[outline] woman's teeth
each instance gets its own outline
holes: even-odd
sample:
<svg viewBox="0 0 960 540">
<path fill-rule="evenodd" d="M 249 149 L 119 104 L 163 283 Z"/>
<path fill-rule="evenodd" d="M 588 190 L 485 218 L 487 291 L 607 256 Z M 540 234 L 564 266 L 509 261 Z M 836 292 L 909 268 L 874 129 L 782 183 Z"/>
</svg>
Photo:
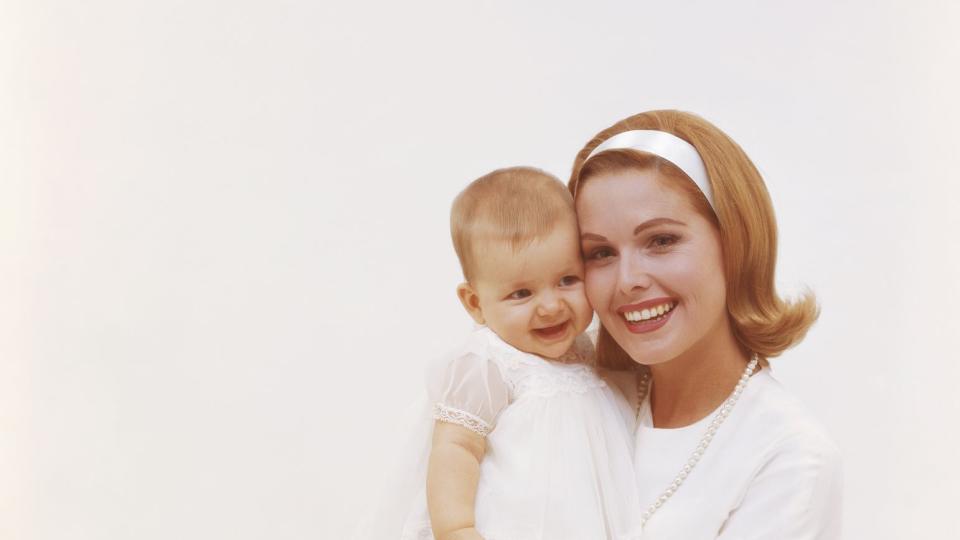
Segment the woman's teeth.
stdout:
<svg viewBox="0 0 960 540">
<path fill-rule="evenodd" d="M 626 312 L 622 315 L 630 322 L 635 322 L 646 321 L 652 319 L 659 320 L 666 313 L 673 309 L 674 304 L 670 303 L 660 305 L 638 311 Z"/>
</svg>

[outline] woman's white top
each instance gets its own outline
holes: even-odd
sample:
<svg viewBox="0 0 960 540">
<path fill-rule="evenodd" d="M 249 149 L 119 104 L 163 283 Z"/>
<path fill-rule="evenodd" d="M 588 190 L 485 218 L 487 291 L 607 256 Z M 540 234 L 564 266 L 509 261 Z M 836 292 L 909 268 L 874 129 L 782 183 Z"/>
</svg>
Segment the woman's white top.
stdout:
<svg viewBox="0 0 960 540">
<path fill-rule="evenodd" d="M 432 368 L 428 380 L 430 407 L 423 419 L 427 424 L 414 432 L 413 453 L 408 451 L 403 475 L 371 524 L 367 536 L 379 540 L 420 540 L 433 538 L 425 498 L 426 465 L 430 447 L 430 432 L 435 419 L 458 424 L 486 437 L 486 452 L 481 462 L 475 509 L 476 528 L 486 540 L 637 540 L 640 536 L 640 514 L 632 462 L 635 409 L 609 381 L 622 373 L 601 377 L 591 365 L 594 347 L 584 335 L 577 339 L 572 351 L 559 361 L 548 360 L 514 349 L 486 327 L 476 330 L 462 349 Z"/>
<path fill-rule="evenodd" d="M 832 540 L 840 537 L 842 480 L 840 452 L 823 429 L 794 397 L 784 390 L 766 368 L 752 377 L 729 417 L 721 426 L 698 464 L 675 494 L 650 518 L 644 529 L 643 540 Z M 636 434 L 635 465 L 642 511 L 646 510 L 672 482 L 697 446 L 713 417 L 713 413 L 693 425 L 675 429 L 653 428 L 650 405 L 648 397 L 641 406 Z"/>
</svg>

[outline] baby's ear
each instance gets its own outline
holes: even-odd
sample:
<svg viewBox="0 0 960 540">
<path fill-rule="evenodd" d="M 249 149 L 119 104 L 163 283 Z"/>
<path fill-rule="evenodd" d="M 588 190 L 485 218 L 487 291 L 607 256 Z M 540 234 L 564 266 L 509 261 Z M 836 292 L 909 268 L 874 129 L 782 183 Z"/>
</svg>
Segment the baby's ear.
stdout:
<svg viewBox="0 0 960 540">
<path fill-rule="evenodd" d="M 486 324 L 480 306 L 479 297 L 473 287 L 469 283 L 465 282 L 457 285 L 457 295 L 465 309 L 475 321 L 478 324 Z"/>
</svg>

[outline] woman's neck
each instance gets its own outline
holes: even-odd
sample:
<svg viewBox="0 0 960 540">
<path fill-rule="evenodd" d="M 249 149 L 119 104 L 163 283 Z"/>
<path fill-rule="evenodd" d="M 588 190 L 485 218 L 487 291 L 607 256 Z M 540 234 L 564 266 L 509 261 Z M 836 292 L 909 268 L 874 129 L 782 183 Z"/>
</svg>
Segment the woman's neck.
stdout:
<svg viewBox="0 0 960 540">
<path fill-rule="evenodd" d="M 718 407 L 733 391 L 748 361 L 748 356 L 739 345 L 732 333 L 728 322 L 724 320 L 718 327 L 682 355 L 667 362 L 650 366 L 653 383 L 649 394 L 654 426 L 660 428 L 678 428 L 698 422 Z"/>
</svg>

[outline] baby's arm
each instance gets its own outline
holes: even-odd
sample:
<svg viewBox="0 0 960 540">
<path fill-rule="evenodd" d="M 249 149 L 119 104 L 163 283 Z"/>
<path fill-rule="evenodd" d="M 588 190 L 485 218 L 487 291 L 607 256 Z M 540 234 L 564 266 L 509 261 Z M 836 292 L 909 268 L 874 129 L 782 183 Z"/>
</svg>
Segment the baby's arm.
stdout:
<svg viewBox="0 0 960 540">
<path fill-rule="evenodd" d="M 485 438 L 466 427 L 437 420 L 434 429 L 431 452 L 428 465 L 427 486 L 427 503 L 434 536 L 438 540 L 483 540 L 475 528 L 474 504 L 479 477 L 479 466 L 485 452 Z"/>
<path fill-rule="evenodd" d="M 435 422 L 431 451 L 427 467 L 427 505 L 435 540 L 483 540 L 476 530 L 475 502 L 480 473 L 480 463 L 486 451 L 485 437 L 494 429 L 499 414 L 509 403 L 510 389 L 497 364 L 489 356 L 488 346 L 483 334 L 475 334 L 464 350 L 451 360 L 428 372 L 428 386 L 434 405 L 433 417 Z"/>
</svg>

